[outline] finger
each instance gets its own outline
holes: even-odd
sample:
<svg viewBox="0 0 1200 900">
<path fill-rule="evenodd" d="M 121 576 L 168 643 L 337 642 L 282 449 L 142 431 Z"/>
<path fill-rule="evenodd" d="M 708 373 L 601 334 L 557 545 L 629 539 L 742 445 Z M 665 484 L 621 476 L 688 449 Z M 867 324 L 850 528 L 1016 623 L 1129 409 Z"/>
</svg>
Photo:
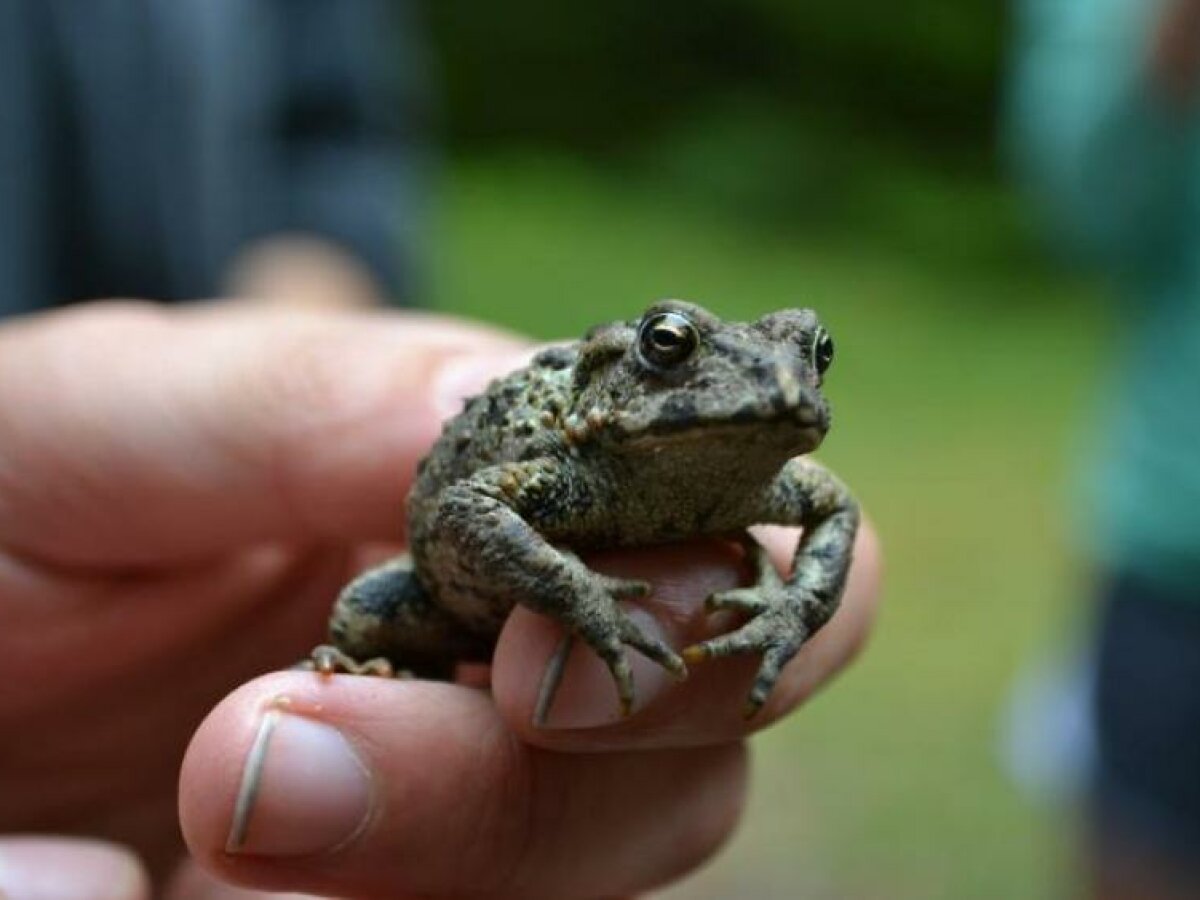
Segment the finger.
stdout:
<svg viewBox="0 0 1200 900">
<path fill-rule="evenodd" d="M 290 892 L 262 891 L 237 886 L 218 879 L 190 859 L 186 859 L 180 865 L 162 894 L 165 900 L 321 900 L 315 895 Z"/>
<path fill-rule="evenodd" d="M 120 846 L 100 841 L 71 838 L 31 836 L 10 836 L 0 838 L 0 897 L 22 900 L 144 900 L 150 896 L 150 884 L 144 868 L 132 853 Z"/>
<path fill-rule="evenodd" d="M 746 764 L 742 745 L 653 753 L 559 754 L 528 747 L 509 732 L 484 693 L 453 685 L 281 672 L 250 683 L 225 700 L 202 725 L 187 753 L 181 776 L 181 822 L 192 856 L 223 879 L 255 887 L 372 896 L 598 897 L 631 894 L 677 876 L 705 859 L 729 834 L 741 810 Z"/>
<path fill-rule="evenodd" d="M 488 377 L 514 365 L 518 344 L 501 333 L 439 317 L 397 313 L 313 314 L 222 306 L 216 310 L 166 311 L 130 304 L 100 304 L 77 311 L 29 318 L 0 328 L 0 541 L 39 557 L 72 564 L 155 563 L 194 558 L 264 539 L 324 540 L 399 536 L 404 498 L 416 464 L 436 436 L 441 420 Z"/>
<path fill-rule="evenodd" d="M 747 722 L 743 714 L 762 661 L 758 654 L 709 660 L 689 667 L 687 678 L 681 683 L 641 655 L 630 655 L 635 685 L 634 716 L 623 719 L 608 670 L 585 648 L 574 648 L 555 700 L 542 727 L 535 727 L 532 715 L 542 674 L 561 636 L 557 626 L 547 619 L 520 608 L 514 611 L 501 635 L 493 661 L 492 682 L 497 703 L 507 723 L 528 742 L 561 750 L 583 751 L 703 745 L 736 739 L 770 724 L 791 711 L 850 662 L 866 640 L 880 595 L 881 555 L 873 526 L 865 521 L 857 538 L 854 561 L 840 608 L 826 626 L 810 639 L 786 666 L 762 709 Z M 734 613 L 706 613 L 704 600 L 714 592 L 733 589 L 750 576 L 735 547 L 723 543 L 698 542 L 689 544 L 591 556 L 587 562 L 614 576 L 649 579 L 656 587 L 652 596 L 633 607 L 629 616 L 675 649 L 730 631 L 741 620 Z M 757 533 L 782 571 L 787 571 L 798 533 L 789 529 L 764 529 Z"/>
<path fill-rule="evenodd" d="M 334 548 L 308 552 L 266 545 L 204 565 L 139 576 L 85 577 L 51 568 L 27 565 L 0 553 L 0 688 L 0 718 L 61 715 L 94 737 L 88 747 L 94 757 L 104 747 L 114 754 L 114 766 L 71 772 L 86 780 L 103 774 L 119 784 L 128 778 L 119 765 L 123 745 L 133 743 L 146 752 L 166 737 L 163 720 L 144 715 L 147 696 L 161 696 L 169 708 L 160 711 L 180 730 L 174 741 L 178 755 L 197 718 L 222 692 L 184 690 L 189 684 L 234 685 L 260 672 L 292 665 L 309 650 L 328 617 L 330 600 L 351 570 L 347 553 Z M 0 770 L 0 820 L 24 798 L 33 803 L 48 796 L 37 780 L 15 778 L 21 762 L 38 772 L 47 770 L 47 749 L 59 735 L 43 730 L 10 747 Z M 74 782 L 70 777 L 55 782 L 56 792 Z M 194 709 L 185 716 L 182 695 L 187 695 Z M 70 756 L 80 749 L 67 743 L 62 749 Z M 115 706 L 94 703 L 98 697 L 107 697 Z M 4 775 L 15 779 L 6 790 Z M 156 676 L 167 673 L 169 684 Z"/>
</svg>

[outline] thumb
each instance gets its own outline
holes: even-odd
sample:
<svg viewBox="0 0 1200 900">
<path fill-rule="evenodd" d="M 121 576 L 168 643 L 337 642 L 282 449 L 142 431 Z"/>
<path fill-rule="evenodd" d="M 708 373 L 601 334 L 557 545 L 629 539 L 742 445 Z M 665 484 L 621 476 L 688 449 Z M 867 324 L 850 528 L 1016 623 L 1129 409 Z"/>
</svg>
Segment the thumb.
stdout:
<svg viewBox="0 0 1200 900">
<path fill-rule="evenodd" d="M 226 305 L 175 311 L 128 303 L 103 303 L 64 313 L 31 317 L 0 327 L 0 543 L 51 562 L 103 566 L 153 564 L 198 558 L 266 540 L 340 541 L 398 537 L 403 524 L 403 504 L 416 464 L 439 432 L 441 420 L 488 377 L 520 364 L 522 345 L 511 335 L 447 318 L 411 313 L 306 314 Z"/>
</svg>

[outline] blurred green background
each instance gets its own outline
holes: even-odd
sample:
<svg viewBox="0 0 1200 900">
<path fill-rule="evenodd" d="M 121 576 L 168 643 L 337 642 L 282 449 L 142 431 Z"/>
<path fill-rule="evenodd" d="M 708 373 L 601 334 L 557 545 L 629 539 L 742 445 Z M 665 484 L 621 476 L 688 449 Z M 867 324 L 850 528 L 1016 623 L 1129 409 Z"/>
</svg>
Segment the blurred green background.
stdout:
<svg viewBox="0 0 1200 900">
<path fill-rule="evenodd" d="M 1049 264 L 996 151 L 1007 17 L 1001 2 L 801 5 L 778 0 L 557 3 L 541 0 L 488 4 L 441 0 L 425 4 L 445 153 L 436 200 L 431 289 L 434 305 L 548 337 L 576 336 L 596 321 L 633 316 L 655 297 L 676 296 L 700 301 L 727 317 L 753 317 L 786 304 L 818 308 L 837 340 L 838 357 L 828 383 L 838 422 L 821 455 L 853 485 L 883 533 L 888 564 L 886 597 L 873 642 L 860 663 L 792 719 L 756 739 L 756 786 L 744 827 L 719 860 L 670 893 L 675 897 L 1028 898 L 1060 894 L 1071 879 L 1071 813 L 1020 795 L 1002 769 L 1000 719 L 1013 678 L 1024 662 L 1079 625 L 1068 516 L 1072 460 L 1086 425 L 1107 328 L 1107 300 L 1097 285 Z"/>
</svg>

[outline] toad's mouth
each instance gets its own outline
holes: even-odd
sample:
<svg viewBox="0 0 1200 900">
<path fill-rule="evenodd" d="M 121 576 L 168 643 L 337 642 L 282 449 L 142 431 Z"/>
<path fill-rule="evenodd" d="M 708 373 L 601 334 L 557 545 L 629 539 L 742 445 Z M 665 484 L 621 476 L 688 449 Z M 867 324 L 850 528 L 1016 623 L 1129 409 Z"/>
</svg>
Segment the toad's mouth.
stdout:
<svg viewBox="0 0 1200 900">
<path fill-rule="evenodd" d="M 729 416 L 718 419 L 694 419 L 688 422 L 656 422 L 653 426 L 640 429 L 616 429 L 612 434 L 621 444 L 632 450 L 654 447 L 666 448 L 675 446 L 730 443 L 744 445 L 786 447 L 792 456 L 810 452 L 821 444 L 827 431 L 827 424 L 815 415 L 805 419 L 778 416 L 747 418 Z"/>
<path fill-rule="evenodd" d="M 769 403 L 750 404 L 736 409 L 705 409 L 682 398 L 676 402 L 669 402 L 655 410 L 652 417 L 640 416 L 635 413 L 613 416 L 612 425 L 617 432 L 632 437 L 642 434 L 662 436 L 685 432 L 690 433 L 712 433 L 755 428 L 770 431 L 808 430 L 827 431 L 829 424 L 828 408 L 807 403 L 786 403 L 781 398 Z"/>
</svg>

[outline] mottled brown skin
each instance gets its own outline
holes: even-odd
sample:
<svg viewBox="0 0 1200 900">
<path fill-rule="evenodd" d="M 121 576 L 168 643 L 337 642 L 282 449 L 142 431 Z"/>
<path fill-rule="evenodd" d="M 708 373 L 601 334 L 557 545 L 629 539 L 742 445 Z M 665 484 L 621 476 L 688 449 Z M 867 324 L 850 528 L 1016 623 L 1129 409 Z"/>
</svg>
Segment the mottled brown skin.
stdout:
<svg viewBox="0 0 1200 900">
<path fill-rule="evenodd" d="M 678 675 L 701 658 L 757 653 L 763 660 L 747 703 L 747 715 L 761 708 L 786 662 L 834 613 L 844 586 L 859 516 L 854 500 L 838 480 L 812 460 L 794 458 L 818 447 L 830 424 L 829 408 L 819 389 L 833 347 L 810 310 L 783 310 L 749 323 L 724 322 L 696 305 L 668 300 L 651 307 L 638 321 L 596 327 L 578 344 L 545 350 L 527 367 L 495 381 L 451 421 L 422 465 L 408 504 L 411 556 L 391 561 L 356 578 L 339 596 L 330 624 L 333 646 L 313 651 L 317 669 L 386 672 L 382 660 L 363 668 L 354 661 L 377 657 L 418 674 L 447 677 L 457 661 L 487 660 L 506 616 L 517 603 L 551 617 L 598 653 L 612 671 L 623 710 L 632 707 L 633 685 L 624 647 L 633 647 Z M 635 626 L 618 601 L 648 594 L 649 585 L 594 573 L 569 550 L 654 544 L 705 535 L 744 539 L 758 576 L 756 585 L 710 596 L 707 608 L 736 610 L 748 619 L 738 630 L 677 653 Z M 783 580 L 744 529 L 758 523 L 803 526 L 791 577 Z"/>
</svg>

